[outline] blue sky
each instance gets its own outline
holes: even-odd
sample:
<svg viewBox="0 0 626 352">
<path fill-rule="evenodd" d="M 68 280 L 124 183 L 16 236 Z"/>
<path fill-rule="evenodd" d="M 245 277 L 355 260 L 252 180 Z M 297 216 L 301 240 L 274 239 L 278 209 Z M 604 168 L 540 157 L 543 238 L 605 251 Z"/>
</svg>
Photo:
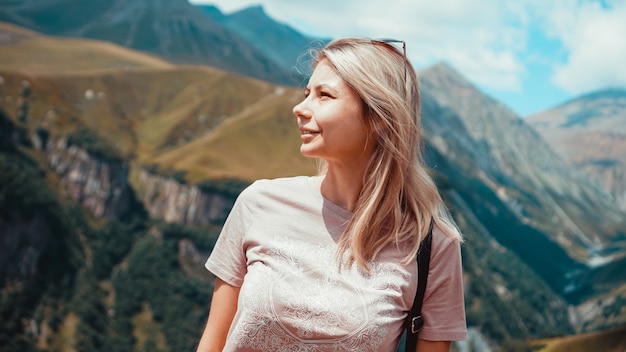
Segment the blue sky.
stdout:
<svg viewBox="0 0 626 352">
<path fill-rule="evenodd" d="M 441 61 L 446 61 L 484 92 L 505 104 L 522 117 L 550 108 L 585 93 L 608 87 L 626 87 L 626 0 L 524 0 L 514 1 L 492 0 L 386 0 L 318 0 L 314 2 L 297 0 L 190 0 L 191 3 L 215 4 L 222 12 L 229 13 L 249 6 L 261 4 L 267 13 L 276 20 L 287 24 L 307 35 L 331 38 L 349 36 L 398 38 L 407 41 L 407 53 L 417 70 Z"/>
</svg>

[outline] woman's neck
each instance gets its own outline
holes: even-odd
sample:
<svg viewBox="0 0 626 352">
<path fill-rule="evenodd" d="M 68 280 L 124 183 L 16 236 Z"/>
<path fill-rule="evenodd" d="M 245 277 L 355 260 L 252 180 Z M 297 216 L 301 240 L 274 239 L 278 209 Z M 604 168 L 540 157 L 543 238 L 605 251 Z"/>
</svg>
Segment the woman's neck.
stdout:
<svg viewBox="0 0 626 352">
<path fill-rule="evenodd" d="M 346 167 L 340 167 L 329 164 L 328 169 L 321 182 L 320 189 L 322 195 L 331 202 L 349 211 L 354 212 L 363 186 L 363 182 L 364 168 Z"/>
</svg>

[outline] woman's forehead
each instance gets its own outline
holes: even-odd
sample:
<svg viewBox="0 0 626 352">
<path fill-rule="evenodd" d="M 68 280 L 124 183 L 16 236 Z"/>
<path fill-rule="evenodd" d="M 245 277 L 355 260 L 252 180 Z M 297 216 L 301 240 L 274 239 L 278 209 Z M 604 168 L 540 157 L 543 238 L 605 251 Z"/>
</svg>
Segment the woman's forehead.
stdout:
<svg viewBox="0 0 626 352">
<path fill-rule="evenodd" d="M 314 88 L 310 86 L 321 86 L 321 85 L 338 88 L 344 85 L 347 85 L 328 60 L 324 59 L 317 64 L 309 80 L 309 88 Z"/>
</svg>

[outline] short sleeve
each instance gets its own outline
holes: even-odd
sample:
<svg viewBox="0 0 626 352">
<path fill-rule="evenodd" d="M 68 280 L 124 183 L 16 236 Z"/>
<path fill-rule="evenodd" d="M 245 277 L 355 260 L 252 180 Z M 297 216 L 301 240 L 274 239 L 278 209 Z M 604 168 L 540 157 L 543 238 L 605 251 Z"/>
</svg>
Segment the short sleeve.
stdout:
<svg viewBox="0 0 626 352">
<path fill-rule="evenodd" d="M 214 248 L 205 264 L 206 269 L 230 285 L 240 287 L 247 270 L 247 261 L 244 246 L 245 235 L 253 221 L 253 214 L 255 199 L 252 185 L 243 191 L 238 197 L 225 222 Z"/>
<path fill-rule="evenodd" d="M 433 241 L 428 281 L 422 308 L 422 315 L 424 319 L 424 326 L 419 335 L 420 339 L 435 341 L 458 341 L 467 339 L 467 331 L 465 315 L 462 268 L 460 243 L 453 240 L 437 228 L 433 233 Z"/>
</svg>

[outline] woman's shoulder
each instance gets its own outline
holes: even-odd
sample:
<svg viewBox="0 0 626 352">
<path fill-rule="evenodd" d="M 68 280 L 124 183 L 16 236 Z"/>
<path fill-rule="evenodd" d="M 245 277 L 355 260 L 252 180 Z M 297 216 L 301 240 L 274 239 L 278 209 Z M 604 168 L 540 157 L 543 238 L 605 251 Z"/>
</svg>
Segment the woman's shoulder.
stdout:
<svg viewBox="0 0 626 352">
<path fill-rule="evenodd" d="M 245 200 L 269 198 L 278 198 L 289 197 L 292 195 L 301 195 L 304 187 L 308 187 L 310 176 L 296 176 L 294 177 L 289 177 L 270 179 L 260 179 L 255 181 L 241 192 L 239 196 L 240 199 Z"/>
<path fill-rule="evenodd" d="M 261 179 L 254 182 L 241 192 L 236 201 L 236 206 L 246 209 L 251 213 L 258 214 L 269 211 L 274 214 L 282 213 L 286 206 L 292 207 L 302 208 L 314 203 L 313 193 L 309 190 L 311 182 L 309 176 L 299 176 L 295 177 L 290 177 L 271 179 Z"/>
<path fill-rule="evenodd" d="M 434 222 L 432 232 L 432 256 L 435 257 L 444 252 L 448 252 L 450 251 L 455 252 L 457 248 L 459 248 L 463 240 L 456 226 L 447 223 L 441 219 Z"/>
<path fill-rule="evenodd" d="M 296 189 L 300 189 L 301 187 L 306 185 L 310 177 L 308 176 L 296 176 L 292 177 L 288 177 L 269 179 L 260 179 L 255 181 L 243 191 L 246 192 L 251 193 L 258 192 L 270 192 L 283 190 Z"/>
<path fill-rule="evenodd" d="M 234 209 L 243 214 L 253 214 L 258 213 L 259 209 L 273 209 L 280 204 L 284 204 L 295 199 L 302 198 L 302 187 L 306 187 L 308 177 L 304 176 L 270 179 L 260 179 L 255 181 L 244 189 L 237 197 L 233 207 Z"/>
</svg>

